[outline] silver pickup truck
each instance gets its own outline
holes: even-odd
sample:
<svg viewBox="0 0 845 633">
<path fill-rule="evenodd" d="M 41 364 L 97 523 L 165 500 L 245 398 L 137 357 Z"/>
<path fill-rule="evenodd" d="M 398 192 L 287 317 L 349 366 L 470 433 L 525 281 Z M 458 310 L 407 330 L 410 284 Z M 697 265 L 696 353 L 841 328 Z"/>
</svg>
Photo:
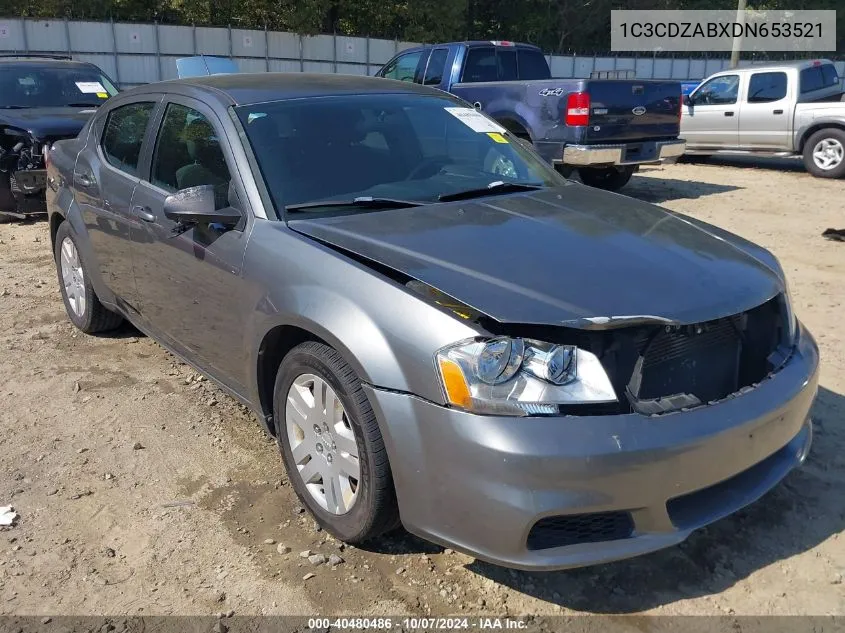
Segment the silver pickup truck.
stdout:
<svg viewBox="0 0 845 633">
<path fill-rule="evenodd" d="M 802 155 L 807 170 L 816 177 L 836 178 L 845 176 L 845 95 L 833 63 L 825 59 L 770 65 L 762 65 L 722 71 L 709 77 L 684 99 L 680 135 L 686 142 L 686 153 L 703 155 L 724 154 L 750 154 L 784 156 Z"/>
</svg>

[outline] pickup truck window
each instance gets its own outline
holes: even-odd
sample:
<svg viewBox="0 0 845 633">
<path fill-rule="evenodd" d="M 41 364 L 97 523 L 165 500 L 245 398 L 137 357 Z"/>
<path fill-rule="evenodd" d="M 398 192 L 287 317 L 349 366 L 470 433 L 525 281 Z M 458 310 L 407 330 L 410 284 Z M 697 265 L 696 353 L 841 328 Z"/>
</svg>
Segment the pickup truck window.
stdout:
<svg viewBox="0 0 845 633">
<path fill-rule="evenodd" d="M 111 111 L 108 115 L 102 139 L 102 150 L 107 161 L 116 168 L 131 175 L 137 175 L 137 170 L 140 153 L 149 120 L 156 104 L 152 102 L 140 102 L 118 107 Z"/>
<path fill-rule="evenodd" d="M 532 49 L 505 47 L 491 47 L 471 47 L 467 53 L 461 80 L 466 83 L 493 81 L 534 80 L 550 79 L 550 71 L 542 52 Z"/>
<path fill-rule="evenodd" d="M 751 75 L 748 92 L 747 103 L 762 103 L 778 101 L 786 97 L 787 91 L 787 75 L 783 72 L 759 72 Z"/>
<path fill-rule="evenodd" d="M 487 47 L 483 48 L 477 47 L 468 50 L 463 71 L 462 78 L 462 82 L 485 82 L 496 81 L 500 79 L 497 66 L 496 55 L 496 49 L 493 47 Z"/>
<path fill-rule="evenodd" d="M 401 55 L 390 62 L 386 65 L 382 73 L 383 77 L 396 80 L 414 82 L 415 73 L 420 60 L 422 56 L 422 50 Z"/>
<path fill-rule="evenodd" d="M 518 62 L 519 78 L 522 80 L 543 80 L 551 78 L 551 74 L 550 69 L 545 57 L 540 51 L 527 49 L 518 49 Z"/>
<path fill-rule="evenodd" d="M 839 81 L 835 68 L 831 63 L 803 69 L 800 73 L 800 91 L 802 94 L 831 87 L 838 85 Z"/>
<path fill-rule="evenodd" d="M 448 49 L 444 48 L 437 48 L 431 54 L 426 68 L 423 85 L 440 85 L 444 73 L 444 69 L 448 56 Z"/>
<path fill-rule="evenodd" d="M 709 80 L 696 90 L 692 96 L 692 103 L 695 105 L 724 105 L 736 103 L 737 99 L 739 83 L 739 75 L 722 75 Z"/>
</svg>

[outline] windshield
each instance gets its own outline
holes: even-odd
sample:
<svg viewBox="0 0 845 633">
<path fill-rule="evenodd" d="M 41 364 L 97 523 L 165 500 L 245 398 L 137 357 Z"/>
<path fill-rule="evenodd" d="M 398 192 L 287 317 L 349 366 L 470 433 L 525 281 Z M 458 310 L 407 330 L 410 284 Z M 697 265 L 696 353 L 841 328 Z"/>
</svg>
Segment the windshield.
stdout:
<svg viewBox="0 0 845 633">
<path fill-rule="evenodd" d="M 496 182 L 515 183 L 544 187 L 561 185 L 565 180 L 530 149 L 483 115 L 452 98 L 409 94 L 375 94 L 287 100 L 235 108 L 245 128 L 278 214 L 287 206 L 326 200 L 337 201 L 368 197 L 429 203 L 451 194 L 489 187 Z M 509 192 L 514 189 L 492 186 L 490 195 Z M 308 211 L 318 213 L 326 210 L 311 206 Z M 355 208 L 351 212 L 369 212 L 364 208 Z"/>
<path fill-rule="evenodd" d="M 1 64 L 0 69 L 0 108 L 34 108 L 71 106 L 76 107 L 98 106 L 111 96 L 117 94 L 118 90 L 106 76 L 95 68 L 91 67 L 57 66 L 47 67 L 25 64 Z"/>
</svg>

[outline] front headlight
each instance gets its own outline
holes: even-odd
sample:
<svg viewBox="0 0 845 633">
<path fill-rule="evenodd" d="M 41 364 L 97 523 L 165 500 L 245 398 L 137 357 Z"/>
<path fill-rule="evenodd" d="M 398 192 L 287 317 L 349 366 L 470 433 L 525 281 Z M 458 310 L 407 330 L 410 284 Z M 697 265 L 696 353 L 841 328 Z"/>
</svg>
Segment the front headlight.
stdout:
<svg viewBox="0 0 845 633">
<path fill-rule="evenodd" d="M 436 362 L 447 403 L 477 413 L 521 416 L 557 414 L 559 405 L 594 404 L 616 402 L 617 398 L 609 378 L 597 357 L 588 351 L 569 345 L 561 345 L 528 339 L 497 337 L 492 339 L 463 341 L 439 350 L 436 355 Z"/>
</svg>

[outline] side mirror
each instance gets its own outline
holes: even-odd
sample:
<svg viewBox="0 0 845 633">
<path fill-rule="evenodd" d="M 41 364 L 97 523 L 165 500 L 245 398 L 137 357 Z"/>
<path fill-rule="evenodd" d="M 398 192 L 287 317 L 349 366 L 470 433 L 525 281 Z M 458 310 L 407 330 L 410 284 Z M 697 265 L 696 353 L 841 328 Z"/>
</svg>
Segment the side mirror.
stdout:
<svg viewBox="0 0 845 633">
<path fill-rule="evenodd" d="M 692 104 L 692 100 L 690 94 L 685 94 L 687 95 L 683 95 L 683 104 L 687 106 L 691 106 Z"/>
<path fill-rule="evenodd" d="M 166 217 L 180 224 L 220 224 L 227 227 L 231 227 L 237 225 L 242 216 L 241 212 L 231 207 L 216 210 L 215 193 L 214 185 L 202 185 L 181 190 L 166 197 L 164 204 L 164 213 Z"/>
</svg>

